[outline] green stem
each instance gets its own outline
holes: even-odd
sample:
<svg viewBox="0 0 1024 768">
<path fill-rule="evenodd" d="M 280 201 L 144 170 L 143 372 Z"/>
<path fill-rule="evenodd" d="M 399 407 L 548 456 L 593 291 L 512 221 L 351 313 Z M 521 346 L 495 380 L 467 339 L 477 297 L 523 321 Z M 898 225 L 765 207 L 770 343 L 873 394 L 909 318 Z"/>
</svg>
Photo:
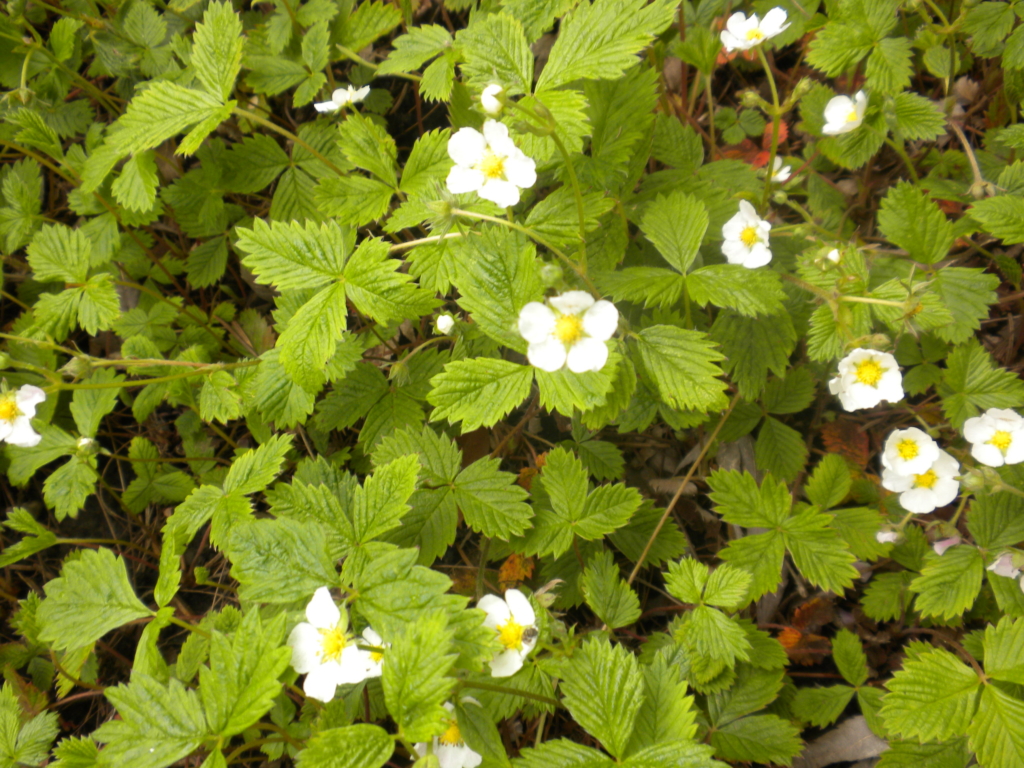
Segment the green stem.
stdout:
<svg viewBox="0 0 1024 768">
<path fill-rule="evenodd" d="M 780 272 L 780 277 L 785 280 L 805 290 L 826 301 L 832 302 L 835 298 L 824 290 L 814 285 L 792 275 L 786 273 Z"/>
<path fill-rule="evenodd" d="M 389 248 L 389 254 L 399 253 L 405 250 L 417 247 L 421 245 L 439 242 L 449 239 L 462 237 L 465 235 L 460 232 L 455 232 L 439 235 L 426 237 L 394 245 Z"/>
<path fill-rule="evenodd" d="M 964 509 L 969 498 L 968 494 L 964 494 L 953 517 L 950 519 L 949 523 L 954 529 Z"/>
<path fill-rule="evenodd" d="M 885 143 L 891 147 L 900 157 L 903 161 L 914 183 L 919 182 L 919 177 L 910 158 L 902 145 L 896 142 L 886 135 L 884 137 Z"/>
<path fill-rule="evenodd" d="M 562 706 L 560 702 L 556 699 L 527 691 L 515 689 L 501 685 L 479 681 L 461 681 L 460 688 L 466 688 L 491 691 L 533 700 L 557 707 Z"/>
<path fill-rule="evenodd" d="M 585 276 L 587 269 L 585 214 L 584 204 L 581 189 L 569 152 L 557 134 L 557 125 L 554 126 L 550 136 L 563 158 L 576 202 L 578 220 L 580 244 L 579 253 L 580 274 Z"/>
<path fill-rule="evenodd" d="M 717 152 L 715 132 L 713 91 L 711 85 L 711 75 L 710 73 L 705 76 L 705 84 L 707 96 L 707 103 L 709 119 L 708 130 L 710 145 L 709 150 L 710 160 L 715 161 Z"/>
<path fill-rule="evenodd" d="M 341 54 L 350 60 L 375 71 L 378 70 L 379 66 L 362 58 L 355 52 L 338 44 L 337 49 Z M 418 83 L 422 81 L 422 77 L 414 74 L 408 73 L 388 72 L 387 75 L 393 76 L 410 80 Z"/>
<path fill-rule="evenodd" d="M 767 209 L 773 180 L 774 164 L 777 152 L 781 118 L 781 111 L 779 97 L 776 83 L 768 61 L 763 49 L 763 45 L 758 45 L 756 49 L 758 56 L 766 74 L 771 89 L 773 107 L 772 122 L 772 135 L 762 202 L 762 210 Z"/>
<path fill-rule="evenodd" d="M 316 149 L 293 133 L 269 120 L 265 119 L 257 114 L 235 106 L 231 114 L 250 120 L 279 134 L 302 147 L 311 154 L 340 176 L 344 175 L 343 171 L 336 166 L 326 157 Z"/>
<path fill-rule="evenodd" d="M 195 369 L 178 374 L 139 380 L 116 382 L 88 383 L 79 384 L 59 383 L 46 388 L 46 392 L 52 392 L 66 390 L 80 390 L 111 389 L 144 386 L 151 384 L 174 381 L 200 375 L 205 375 L 216 371 L 232 369 L 242 367 L 247 367 L 258 364 L 259 360 L 252 360 L 233 363 L 224 363 L 210 364 L 202 368 Z"/>
<path fill-rule="evenodd" d="M 197 626 L 191 624 L 183 620 L 179 619 L 175 616 L 170 616 L 169 621 L 170 623 L 197 634 L 207 639 L 210 639 L 210 634 L 206 631 Z"/>
<path fill-rule="evenodd" d="M 877 299 L 868 297 L 850 296 L 843 295 L 838 297 L 839 301 L 844 302 L 861 303 L 904 308 L 905 304 L 901 302 Z"/>
</svg>

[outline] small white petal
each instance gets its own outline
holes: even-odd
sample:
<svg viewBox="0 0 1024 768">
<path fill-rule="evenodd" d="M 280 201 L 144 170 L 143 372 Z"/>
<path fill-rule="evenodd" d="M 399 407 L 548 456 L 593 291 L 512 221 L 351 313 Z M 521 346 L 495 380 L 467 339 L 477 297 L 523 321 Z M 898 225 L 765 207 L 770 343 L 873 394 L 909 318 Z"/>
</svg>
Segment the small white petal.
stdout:
<svg viewBox="0 0 1024 768">
<path fill-rule="evenodd" d="M 767 39 L 779 34 L 788 27 L 786 11 L 780 7 L 776 7 L 767 12 L 760 24 L 760 29 Z"/>
<path fill-rule="evenodd" d="M 521 309 L 518 319 L 518 329 L 521 336 L 531 344 L 539 344 L 548 341 L 555 326 L 556 320 L 554 312 L 547 306 L 539 302 L 530 302 Z"/>
<path fill-rule="evenodd" d="M 504 123 L 494 120 L 486 120 L 483 126 L 483 134 L 488 144 L 494 153 L 500 156 L 506 157 L 512 154 L 517 149 L 509 136 L 509 129 Z"/>
<path fill-rule="evenodd" d="M 510 182 L 523 189 L 531 188 L 535 184 L 537 179 L 535 162 L 517 149 L 516 152 L 506 158 L 504 165 L 505 178 Z"/>
<path fill-rule="evenodd" d="M 504 598 L 511 612 L 512 618 L 519 624 L 525 627 L 534 625 L 536 621 L 535 613 L 533 608 L 527 597 L 519 590 L 515 589 L 510 589 L 505 592 Z"/>
<path fill-rule="evenodd" d="M 327 587 L 321 587 L 316 590 L 305 611 L 309 624 L 318 629 L 332 629 L 336 627 L 341 617 L 340 610 L 333 600 Z"/>
<path fill-rule="evenodd" d="M 772 253 L 766 244 L 762 242 L 757 242 L 750 250 L 749 254 L 743 264 L 746 268 L 751 269 L 767 265 L 772 259 Z"/>
<path fill-rule="evenodd" d="M 513 183 L 502 179 L 485 178 L 484 182 L 476 192 L 482 198 L 490 201 L 501 207 L 506 208 L 518 204 L 520 197 L 520 188 Z"/>
<path fill-rule="evenodd" d="M 313 105 L 317 112 L 323 113 L 337 111 L 340 107 L 333 101 L 314 103 Z"/>
<path fill-rule="evenodd" d="M 971 453 L 974 458 L 981 463 L 991 467 L 998 467 L 1003 466 L 1006 461 L 1004 456 L 1000 450 L 995 446 L 987 443 L 974 443 L 971 449 Z"/>
<path fill-rule="evenodd" d="M 894 531 L 878 531 L 875 536 L 877 543 L 896 543 L 899 539 L 899 534 Z"/>
<path fill-rule="evenodd" d="M 504 90 L 500 84 L 491 84 L 484 88 L 481 97 L 481 106 L 484 112 L 492 116 L 497 116 L 503 110 L 503 104 L 500 98 Z"/>
<path fill-rule="evenodd" d="M 528 361 L 535 367 L 547 372 L 554 372 L 560 370 L 565 364 L 567 357 L 567 353 L 563 344 L 555 338 L 549 338 L 543 342 L 529 345 L 527 352 Z"/>
<path fill-rule="evenodd" d="M 13 420 L 9 434 L 6 437 L 6 442 L 10 445 L 17 447 L 26 448 L 34 447 L 39 444 L 42 438 L 39 434 L 34 431 L 29 420 L 26 416 L 19 416 Z"/>
<path fill-rule="evenodd" d="M 487 148 L 487 142 L 484 135 L 472 128 L 466 127 L 460 129 L 450 137 L 447 148 L 450 158 L 459 165 L 466 166 L 473 166 L 481 160 Z"/>
<path fill-rule="evenodd" d="M 505 600 L 495 595 L 485 595 L 477 602 L 477 607 L 482 610 L 487 614 L 484 621 L 484 626 L 495 630 L 499 625 L 505 624 L 512 616 L 511 610 Z"/>
<path fill-rule="evenodd" d="M 363 101 L 369 94 L 371 90 L 369 86 L 365 86 L 357 90 L 356 89 L 352 95 L 352 101 L 355 102 Z"/>
<path fill-rule="evenodd" d="M 617 329 L 619 317 L 619 313 L 614 304 L 605 300 L 599 300 L 586 310 L 582 318 L 583 330 L 589 336 L 599 341 L 605 341 L 611 338 Z"/>
<path fill-rule="evenodd" d="M 38 387 L 31 385 L 23 385 L 15 395 L 15 401 L 20 411 L 26 416 L 30 418 L 34 417 L 36 406 L 45 401 L 46 397 L 46 393 Z"/>
<path fill-rule="evenodd" d="M 564 315 L 578 315 L 591 308 L 595 305 L 595 300 L 588 292 L 580 290 L 570 290 L 556 297 L 549 298 L 549 303 L 560 313 Z"/>
<path fill-rule="evenodd" d="M 592 338 L 584 338 L 570 348 L 567 357 L 567 367 L 574 373 L 596 372 L 601 370 L 607 361 L 609 354 L 606 343 Z"/>
<path fill-rule="evenodd" d="M 523 665 L 523 659 L 519 651 L 513 649 L 506 650 L 496 655 L 489 663 L 492 677 L 509 677 L 513 675 L 521 669 Z"/>
<path fill-rule="evenodd" d="M 437 318 L 436 323 L 437 330 L 443 335 L 449 334 L 455 325 L 455 319 L 449 314 L 442 314 Z"/>
<path fill-rule="evenodd" d="M 319 631 L 309 623 L 301 622 L 293 629 L 288 638 L 287 644 L 292 650 L 291 665 L 298 674 L 307 674 L 320 665 L 319 657 L 322 646 L 322 637 Z"/>
<path fill-rule="evenodd" d="M 485 181 L 485 177 L 482 172 L 473 168 L 460 165 L 456 165 L 451 168 L 446 180 L 446 185 L 449 191 L 453 194 L 460 194 L 478 191 L 483 185 Z"/>
<path fill-rule="evenodd" d="M 332 672 L 325 665 L 311 672 L 307 675 L 303 684 L 303 689 L 307 696 L 325 703 L 330 702 L 334 697 L 337 686 Z"/>
</svg>

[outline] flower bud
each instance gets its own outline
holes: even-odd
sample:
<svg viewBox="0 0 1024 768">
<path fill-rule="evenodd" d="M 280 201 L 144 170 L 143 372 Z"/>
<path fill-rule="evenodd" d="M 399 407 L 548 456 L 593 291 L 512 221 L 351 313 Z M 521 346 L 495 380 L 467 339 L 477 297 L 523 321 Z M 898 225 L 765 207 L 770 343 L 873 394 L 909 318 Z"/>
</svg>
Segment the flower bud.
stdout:
<svg viewBox="0 0 1024 768">
<path fill-rule="evenodd" d="M 85 458 L 98 453 L 100 446 L 95 440 L 89 437 L 83 436 L 77 441 L 76 448 L 76 455 L 81 458 Z"/>
<path fill-rule="evenodd" d="M 59 370 L 68 378 L 77 379 L 85 378 L 91 370 L 91 366 L 87 359 L 83 357 L 74 357 Z"/>
<path fill-rule="evenodd" d="M 455 325 L 455 321 L 452 315 L 446 313 L 439 316 L 436 321 L 436 328 L 441 335 L 449 335 Z"/>
<path fill-rule="evenodd" d="M 539 269 L 539 276 L 542 283 L 546 288 L 550 288 L 554 287 L 562 282 L 564 275 L 562 268 L 558 264 L 546 263 Z"/>
<path fill-rule="evenodd" d="M 784 191 L 778 190 L 772 194 L 772 201 L 777 204 L 782 205 L 786 203 L 788 199 L 788 195 Z"/>
<path fill-rule="evenodd" d="M 504 104 L 504 88 L 499 84 L 491 84 L 484 88 L 481 97 L 481 107 L 486 114 L 493 117 L 499 116 L 503 110 Z"/>
</svg>

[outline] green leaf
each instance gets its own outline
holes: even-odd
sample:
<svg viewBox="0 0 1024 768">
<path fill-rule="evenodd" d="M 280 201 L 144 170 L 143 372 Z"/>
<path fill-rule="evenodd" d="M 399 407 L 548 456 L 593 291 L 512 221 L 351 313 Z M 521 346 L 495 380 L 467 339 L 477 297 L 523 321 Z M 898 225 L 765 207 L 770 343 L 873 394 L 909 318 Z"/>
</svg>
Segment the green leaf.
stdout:
<svg viewBox="0 0 1024 768">
<path fill-rule="evenodd" d="M 1006 194 L 975 202 L 969 211 L 972 218 L 978 222 L 988 233 L 1001 240 L 1006 245 L 1010 245 L 1024 242 L 1024 199 L 1015 195 Z"/>
<path fill-rule="evenodd" d="M 94 438 L 103 418 L 113 410 L 117 402 L 119 390 L 114 385 L 108 388 L 80 389 L 74 391 L 70 409 L 80 435 Z M 109 369 L 96 369 L 87 381 L 91 384 L 112 384 L 124 381 L 124 377 Z"/>
<path fill-rule="evenodd" d="M 1024 703 L 993 685 L 986 685 L 981 695 L 977 715 L 967 730 L 971 747 L 977 755 L 978 764 L 990 768 L 1010 768 L 1020 765 L 1024 759 Z"/>
<path fill-rule="evenodd" d="M 395 164 L 396 158 L 396 149 L 394 141 L 384 129 L 358 112 L 351 112 L 340 128 L 341 144 L 348 160 L 356 166 L 368 171 L 386 184 L 393 188 L 397 187 L 397 180 Z"/>
<path fill-rule="evenodd" d="M 401 23 L 402 15 L 398 8 L 381 0 L 360 3 L 348 19 L 341 19 L 340 36 L 340 44 L 354 51 L 358 51 L 389 32 Z"/>
<path fill-rule="evenodd" d="M 210 666 L 200 668 L 200 693 L 208 726 L 212 732 L 226 738 L 240 733 L 253 725 L 269 711 L 275 698 L 282 690 L 282 683 L 277 679 L 288 666 L 291 659 L 291 649 L 282 643 L 286 619 L 281 613 L 264 627 L 258 610 L 250 610 L 230 640 L 219 632 L 213 631 L 210 640 Z"/>
<path fill-rule="evenodd" d="M 656 386 L 663 401 L 672 407 L 703 412 L 727 407 L 727 401 L 724 395 L 725 385 L 718 377 L 722 371 L 715 363 L 723 358 L 706 335 L 700 332 L 667 325 L 653 325 L 642 330 L 635 336 L 641 364 Z"/>
<path fill-rule="evenodd" d="M 516 768 L 612 768 L 615 764 L 603 753 L 565 739 L 554 739 L 543 742 L 539 747 L 527 747 L 522 750 L 521 756 L 517 762 Z"/>
<path fill-rule="evenodd" d="M 824 728 L 833 723 L 841 716 L 855 693 L 855 689 L 844 685 L 836 685 L 822 688 L 812 687 L 800 688 L 792 702 L 793 713 L 802 721 L 818 728 Z"/>
<path fill-rule="evenodd" d="M 912 50 L 911 41 L 904 37 L 883 38 L 874 48 L 868 58 L 866 69 L 866 86 L 873 91 L 885 94 L 901 94 L 910 83 L 913 68 L 911 64 Z"/>
<path fill-rule="evenodd" d="M 116 708 L 121 718 L 107 721 L 94 732 L 95 739 L 106 744 L 102 752 L 103 763 L 121 768 L 163 768 L 177 762 L 197 749 L 207 734 L 207 727 L 198 694 L 185 688 L 181 682 L 173 678 L 165 685 L 149 675 L 136 673 L 129 684 L 106 688 L 104 695 Z"/>
<path fill-rule="evenodd" d="M 698 254 L 699 247 L 708 226 L 708 215 L 704 204 L 697 198 L 677 190 L 667 197 L 660 195 L 644 209 L 641 228 L 645 235 L 655 246 L 665 260 L 682 274 L 686 274 Z"/>
<path fill-rule="evenodd" d="M 74 518 L 83 507 L 86 500 L 94 491 L 99 477 L 95 468 L 95 457 L 83 458 L 73 455 L 69 461 L 58 468 L 44 481 L 43 492 L 44 499 L 48 507 L 52 508 L 58 521 L 70 516 Z"/>
<path fill-rule="evenodd" d="M 768 323 L 762 318 L 743 317 L 734 312 L 722 311 L 717 317 L 710 333 L 712 339 L 720 345 L 725 358 L 724 368 L 748 400 L 756 398 L 766 384 L 769 370 L 781 377 L 785 375 L 789 362 L 789 357 L 796 345 L 797 335 L 788 314 L 775 315 Z"/>
<path fill-rule="evenodd" d="M 327 362 L 334 354 L 337 343 L 346 327 L 347 309 L 345 301 L 346 285 L 342 283 L 334 283 L 318 292 L 292 316 L 277 342 L 280 353 L 279 359 L 286 372 L 297 383 L 304 386 L 315 387 L 321 386 L 326 376 L 324 368 Z"/>
<path fill-rule="evenodd" d="M 640 666 L 644 679 L 645 698 L 637 717 L 635 729 L 626 753 L 633 755 L 642 748 L 661 743 L 668 744 L 691 740 L 696 732 L 696 714 L 692 696 L 687 696 L 687 684 L 679 678 L 678 671 L 671 664 L 668 653 L 662 652 L 657 654 L 653 663 Z"/>
<path fill-rule="evenodd" d="M 450 135 L 447 129 L 429 131 L 416 140 L 403 169 L 399 188 L 407 195 L 431 195 L 437 186 L 443 182 L 451 166 L 451 160 L 447 152 L 447 145 Z"/>
<path fill-rule="evenodd" d="M 805 488 L 808 500 L 825 510 L 838 506 L 849 494 L 852 482 L 850 472 L 845 460 L 837 454 L 826 454 L 812 474 Z"/>
<path fill-rule="evenodd" d="M 319 524 L 286 518 L 262 519 L 239 522 L 233 526 L 223 547 L 232 564 L 231 574 L 240 584 L 239 595 L 242 599 L 260 602 L 287 603 L 308 598 L 317 588 L 335 583 L 337 578 L 333 562 L 328 557 L 323 529 Z"/>
<path fill-rule="evenodd" d="M 999 278 L 980 269 L 953 267 L 947 267 L 936 272 L 934 287 L 946 309 L 953 315 L 954 322 L 949 325 L 937 328 L 934 333 L 942 339 L 957 344 L 967 341 L 980 329 L 982 320 L 989 316 L 989 305 L 996 303 L 997 299 L 995 291 L 999 284 Z"/>
<path fill-rule="evenodd" d="M 238 228 L 238 248 L 250 255 L 242 259 L 262 283 L 272 285 L 281 290 L 316 288 L 343 277 L 346 259 L 354 244 L 354 234 L 333 222 L 321 224 L 307 220 L 304 224 L 294 221 L 289 224 L 275 222 L 271 225 L 257 218 L 252 229 Z"/>
<path fill-rule="evenodd" d="M 777 273 L 769 270 L 749 270 L 741 265 L 727 264 L 713 264 L 696 269 L 687 276 L 685 283 L 691 299 L 701 306 L 709 304 L 734 310 L 740 314 L 749 317 L 760 315 L 776 315 L 785 311 L 782 301 L 785 297 Z"/>
<path fill-rule="evenodd" d="M 19 542 L 12 544 L 7 544 L 0 556 L 0 568 L 6 567 L 25 558 L 56 544 L 57 540 L 56 535 L 40 524 L 24 508 L 14 508 L 8 511 L 6 521 L 3 525 L 12 530 L 26 534 Z"/>
<path fill-rule="evenodd" d="M 847 682 L 854 686 L 862 686 L 868 679 L 867 659 L 859 639 L 855 634 L 844 628 L 838 631 L 832 642 L 833 658 L 837 667 Z"/>
<path fill-rule="evenodd" d="M 980 493 L 973 499 L 969 508 L 967 519 L 968 528 L 976 544 L 984 549 L 993 550 L 1016 545 L 1024 540 L 1024 498 L 1008 493 Z"/>
<path fill-rule="evenodd" d="M 0 759 L 5 767 L 26 766 L 37 766 L 46 760 L 51 745 L 59 730 L 57 712 L 44 712 L 29 718 L 23 711 L 13 683 L 5 682 L 0 690 Z"/>
<path fill-rule="evenodd" d="M 38 231 L 26 251 L 29 265 L 33 271 L 35 279 L 42 282 L 55 281 L 66 283 L 81 283 L 87 280 L 93 246 L 82 229 L 73 229 L 59 224 L 44 227 Z"/>
<path fill-rule="evenodd" d="M 378 238 L 365 238 L 349 258 L 342 275 L 348 298 L 360 312 L 381 323 L 390 323 L 429 312 L 437 303 L 416 288 L 407 274 L 397 271 L 402 265 L 401 260 L 389 258 L 389 244 Z"/>
<path fill-rule="evenodd" d="M 231 466 L 223 484 L 224 492 L 239 495 L 247 495 L 265 490 L 281 471 L 285 455 L 291 447 L 292 436 L 288 434 L 280 434 L 272 437 L 256 449 L 241 454 Z"/>
<path fill-rule="evenodd" d="M 44 587 L 46 597 L 38 607 L 39 639 L 58 651 L 90 644 L 112 630 L 134 620 L 150 616 L 152 612 L 137 598 L 129 582 L 123 560 L 104 547 L 93 550 L 80 550 L 80 557 L 65 562 L 61 576 L 48 582 Z"/>
<path fill-rule="evenodd" d="M 452 39 L 447 29 L 436 24 L 424 24 L 410 28 L 407 34 L 401 35 L 394 40 L 394 49 L 378 69 L 378 75 L 412 72 L 420 68 L 423 63 L 441 53 L 452 44 Z"/>
<path fill-rule="evenodd" d="M 643 700 L 644 681 L 636 657 L 622 646 L 613 646 L 603 640 L 594 639 L 584 643 L 572 658 L 572 671 L 561 684 L 565 704 L 576 721 L 603 744 L 606 750 L 620 759 L 624 754 Z"/>
<path fill-rule="evenodd" d="M 214 2 L 207 6 L 202 22 L 196 25 L 190 63 L 204 89 L 224 102 L 229 98 L 240 70 L 244 38 L 242 25 L 231 3 L 227 2 L 219 3 Z"/>
<path fill-rule="evenodd" d="M 433 377 L 431 384 L 432 388 L 427 399 L 434 408 L 430 421 L 437 421 L 446 418 L 451 425 L 462 421 L 461 432 L 467 433 L 483 425 L 491 426 L 525 400 L 531 388 L 533 377 L 533 368 L 502 360 L 482 357 L 450 362 L 446 365 L 443 372 Z"/>
<path fill-rule="evenodd" d="M 359 723 L 340 728 L 330 728 L 319 732 L 310 738 L 305 749 L 300 752 L 296 759 L 297 768 L 382 768 L 394 752 L 394 743 L 390 735 L 379 726 Z"/>
<path fill-rule="evenodd" d="M 980 412 L 989 408 L 1012 408 L 1024 405 L 1024 385 L 1016 374 L 1000 367 L 996 367 L 986 350 L 975 341 L 969 341 L 955 349 L 949 356 L 942 383 L 939 387 L 944 412 L 954 428 L 960 429 L 967 418 L 977 416 Z"/>
<path fill-rule="evenodd" d="M 789 765 L 794 757 L 801 751 L 802 743 L 799 737 L 800 729 L 773 714 L 749 716 L 732 722 L 711 734 L 711 743 L 715 750 L 715 756 L 727 760 L 740 760 L 764 762 L 772 762 Z"/>
<path fill-rule="evenodd" d="M 651 5 L 641 0 L 583 0 L 576 9 L 562 19 L 558 38 L 551 50 L 548 61 L 537 84 L 538 90 L 553 89 L 582 78 L 593 79 L 616 79 L 636 61 L 635 55 L 650 43 L 651 38 L 673 22 L 677 4 L 672 0 L 658 0 Z"/>
<path fill-rule="evenodd" d="M 950 652 L 940 649 L 934 649 L 919 654 L 916 658 L 905 661 L 902 669 L 897 672 L 887 686 L 890 692 L 883 700 L 880 713 L 888 732 L 921 741 L 944 740 L 965 733 L 972 719 L 977 703 L 980 681 L 977 675 Z"/>
<path fill-rule="evenodd" d="M 808 451 L 805 440 L 802 434 L 769 415 L 763 422 L 755 446 L 755 456 L 758 466 L 787 482 L 792 482 L 803 469 L 807 461 Z"/>
<path fill-rule="evenodd" d="M 540 234 L 547 242 L 560 247 L 570 247 L 579 244 L 578 210 L 575 196 L 571 187 L 561 186 L 533 207 L 527 217 L 526 226 Z M 600 217 L 609 212 L 614 205 L 614 201 L 600 192 L 587 192 L 582 195 L 585 219 L 584 228 L 586 232 L 592 232 L 600 226 Z"/>
<path fill-rule="evenodd" d="M 519 311 L 528 303 L 539 298 L 541 292 L 534 246 L 521 234 L 497 227 L 484 227 L 479 237 L 462 238 L 460 242 L 452 246 L 457 258 L 457 270 L 454 282 L 460 293 L 459 305 L 470 314 L 483 332 L 499 343 L 521 352 L 526 352 L 526 343 L 517 330 Z"/>
<path fill-rule="evenodd" d="M 118 177 L 112 184 L 111 189 L 117 201 L 121 206 L 133 211 L 142 212 L 152 210 L 156 201 L 156 194 L 159 184 L 154 152 L 150 151 L 136 153 L 124 164 Z"/>
<path fill-rule="evenodd" d="M 457 41 L 462 49 L 463 61 L 461 69 L 466 82 L 481 88 L 495 82 L 500 83 L 509 94 L 530 93 L 533 85 L 534 59 L 520 21 L 509 13 L 500 12 L 475 17 L 469 26 L 458 34 Z"/>
<path fill-rule="evenodd" d="M 611 552 L 603 550 L 590 559 L 581 579 L 581 588 L 587 603 L 604 624 L 611 629 L 627 626 L 636 622 L 641 612 L 638 598 L 631 588 L 622 578 Z"/>
<path fill-rule="evenodd" d="M 787 546 L 795 564 L 803 576 L 822 589 L 839 593 L 852 586 L 859 573 L 853 566 L 856 559 L 831 524 L 831 517 L 811 508 L 782 522 Z"/>
<path fill-rule="evenodd" d="M 413 741 L 428 741 L 445 730 L 447 711 L 443 706 L 455 685 L 455 679 L 448 676 L 456 657 L 451 651 L 452 630 L 448 629 L 443 614 L 439 616 L 422 617 L 411 623 L 395 636 L 388 654 L 388 663 L 383 665 L 382 683 L 388 709 L 406 739 Z"/>
<path fill-rule="evenodd" d="M 893 101 L 892 110 L 897 140 L 923 140 L 930 141 L 946 132 L 946 117 L 939 107 L 929 99 L 910 91 L 895 94 Z"/>
<path fill-rule="evenodd" d="M 467 525 L 489 537 L 507 540 L 512 536 L 519 536 L 529 527 L 532 514 L 531 508 L 523 501 L 529 494 L 516 483 L 516 475 L 498 470 L 502 460 L 495 458 L 484 458 L 473 463 L 460 472 L 452 487 L 454 500 L 462 512 Z"/>
<path fill-rule="evenodd" d="M 322 74 L 318 71 L 325 68 L 329 60 L 330 50 L 329 39 L 330 33 L 326 21 L 320 21 L 309 27 L 302 39 L 302 55 L 303 61 L 310 70 L 317 74 Z"/>
<path fill-rule="evenodd" d="M 692 662 L 696 660 L 713 664 L 712 669 L 718 670 L 735 666 L 737 660 L 750 660 L 751 645 L 745 631 L 736 620 L 711 607 L 699 605 L 688 616 L 688 620 L 680 629 L 682 641 L 689 650 Z"/>
<path fill-rule="evenodd" d="M 789 518 L 791 506 L 791 498 L 785 484 L 774 480 L 771 476 L 766 476 L 759 487 L 754 477 L 746 472 L 717 470 L 707 479 L 712 492 L 709 496 L 716 506 L 716 511 L 726 522 L 746 527 L 761 527 L 776 528 Z"/>
<path fill-rule="evenodd" d="M 883 753 L 876 768 L 966 768 L 973 758 L 968 751 L 965 737 L 942 743 L 919 744 L 912 742 L 891 741 L 889 750 Z"/>
<path fill-rule="evenodd" d="M 907 251 L 911 258 L 924 264 L 933 264 L 946 258 L 954 239 L 952 225 L 936 204 L 914 185 L 908 182 L 900 182 L 889 190 L 881 205 L 878 216 L 879 228 L 893 243 Z"/>
</svg>

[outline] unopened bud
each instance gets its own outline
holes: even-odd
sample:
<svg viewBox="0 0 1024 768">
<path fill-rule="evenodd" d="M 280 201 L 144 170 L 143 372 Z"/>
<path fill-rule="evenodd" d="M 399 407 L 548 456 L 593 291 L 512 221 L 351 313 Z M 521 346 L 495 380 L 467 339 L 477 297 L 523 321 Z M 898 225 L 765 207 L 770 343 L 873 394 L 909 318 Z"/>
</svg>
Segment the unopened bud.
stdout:
<svg viewBox="0 0 1024 768">
<path fill-rule="evenodd" d="M 981 179 L 972 184 L 969 189 L 969 193 L 976 199 L 981 199 L 994 196 L 996 192 L 995 186 L 990 182 Z"/>
<path fill-rule="evenodd" d="M 562 282 L 564 275 L 562 268 L 556 264 L 546 263 L 539 269 L 539 276 L 544 287 L 549 288 L 556 286 Z"/>
<path fill-rule="evenodd" d="M 436 321 L 436 325 L 438 332 L 442 335 L 447 335 L 451 332 L 455 325 L 455 319 L 449 314 L 441 314 Z"/>
<path fill-rule="evenodd" d="M 74 357 L 60 369 L 60 372 L 69 378 L 76 379 L 80 379 L 88 375 L 92 367 L 86 358 L 80 357 Z"/>
<path fill-rule="evenodd" d="M 781 205 L 785 204 L 788 200 L 788 195 L 783 191 L 779 190 L 772 193 L 772 199 L 774 203 Z"/>
<path fill-rule="evenodd" d="M 481 97 L 481 107 L 486 114 L 493 117 L 500 115 L 504 106 L 503 95 L 504 97 L 504 88 L 499 84 L 491 84 L 484 88 Z"/>
<path fill-rule="evenodd" d="M 99 450 L 100 446 L 95 440 L 89 437 L 83 436 L 77 441 L 76 448 L 76 456 L 83 458 L 96 454 Z"/>
</svg>

